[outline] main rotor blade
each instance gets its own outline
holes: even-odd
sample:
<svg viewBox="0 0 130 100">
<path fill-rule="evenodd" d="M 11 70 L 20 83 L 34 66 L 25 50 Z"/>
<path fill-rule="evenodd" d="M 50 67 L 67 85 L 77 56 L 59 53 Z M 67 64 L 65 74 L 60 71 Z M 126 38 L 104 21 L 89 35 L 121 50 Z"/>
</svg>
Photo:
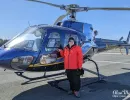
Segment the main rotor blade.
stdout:
<svg viewBox="0 0 130 100">
<path fill-rule="evenodd" d="M 75 10 L 77 12 L 85 11 L 92 10 L 115 10 L 128 11 L 130 10 L 130 8 L 126 7 L 78 7 L 74 8 L 70 8 L 71 10 Z"/>
<path fill-rule="evenodd" d="M 124 7 L 98 7 L 100 8 L 97 7 L 93 8 L 95 7 L 91 7 L 89 8 L 88 6 L 88 10 L 130 10 L 130 8 Z"/>
<path fill-rule="evenodd" d="M 62 15 L 59 17 L 58 18 L 55 22 L 54 25 L 58 24 L 56 23 L 60 21 L 61 21 L 68 15 L 69 15 L 70 12 L 68 12 L 64 15 Z"/>
<path fill-rule="evenodd" d="M 52 6 L 60 8 L 63 6 L 61 5 L 59 5 L 50 3 L 37 0 L 26 0 L 29 1 L 36 2 L 49 5 Z"/>
</svg>

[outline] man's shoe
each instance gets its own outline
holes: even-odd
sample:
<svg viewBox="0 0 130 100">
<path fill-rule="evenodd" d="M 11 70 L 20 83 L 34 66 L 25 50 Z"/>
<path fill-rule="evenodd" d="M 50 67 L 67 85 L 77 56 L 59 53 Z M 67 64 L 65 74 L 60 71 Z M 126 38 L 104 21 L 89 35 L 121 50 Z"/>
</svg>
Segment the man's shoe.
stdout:
<svg viewBox="0 0 130 100">
<path fill-rule="evenodd" d="M 78 98 L 80 98 L 80 92 L 78 91 L 74 91 L 74 95 Z"/>
<path fill-rule="evenodd" d="M 70 90 L 69 92 L 68 90 L 68 95 L 72 95 L 73 93 L 74 92 Z"/>
</svg>

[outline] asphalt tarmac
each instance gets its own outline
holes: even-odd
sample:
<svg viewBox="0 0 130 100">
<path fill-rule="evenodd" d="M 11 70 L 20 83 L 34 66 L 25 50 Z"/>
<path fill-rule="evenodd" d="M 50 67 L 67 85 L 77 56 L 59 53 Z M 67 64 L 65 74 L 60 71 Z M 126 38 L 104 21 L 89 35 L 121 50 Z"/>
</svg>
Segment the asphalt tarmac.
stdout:
<svg viewBox="0 0 130 100">
<path fill-rule="evenodd" d="M 93 83 L 86 86 L 81 88 L 81 98 L 77 98 L 73 95 L 69 95 L 65 92 L 54 87 L 50 86 L 50 84 L 48 84 L 48 82 L 66 78 L 66 76 L 65 75 L 61 75 L 53 77 L 30 81 L 26 84 L 22 85 L 20 84 L 28 81 L 28 80 L 18 76 L 13 72 L 15 71 L 10 71 L 8 70 L 4 71 L 4 69 L 0 69 L 0 100 L 77 100 L 125 100 L 129 100 L 130 98 L 130 94 L 129 96 L 130 90 L 130 55 L 125 55 L 124 50 L 122 50 L 123 54 L 122 55 L 118 49 L 116 50 L 112 50 L 94 55 L 93 58 L 97 63 L 99 67 L 100 75 L 103 79 L 105 81 L 102 81 L 95 83 L 97 80 L 97 76 L 96 69 L 94 63 L 90 62 L 90 61 L 84 64 L 83 65 L 83 66 L 85 70 L 85 74 L 82 78 L 81 76 L 82 85 L 86 83 L 92 83 Z M 43 75 L 45 73 L 39 72 L 28 73 L 26 72 L 23 74 L 29 77 L 38 77 Z M 69 89 L 68 85 L 69 87 L 68 81 L 64 81 L 59 84 L 59 85 L 68 90 Z M 59 71 L 58 72 L 48 72 L 47 75 L 52 74 L 59 73 Z M 60 71 L 60 72 L 64 72 L 62 71 Z"/>
</svg>

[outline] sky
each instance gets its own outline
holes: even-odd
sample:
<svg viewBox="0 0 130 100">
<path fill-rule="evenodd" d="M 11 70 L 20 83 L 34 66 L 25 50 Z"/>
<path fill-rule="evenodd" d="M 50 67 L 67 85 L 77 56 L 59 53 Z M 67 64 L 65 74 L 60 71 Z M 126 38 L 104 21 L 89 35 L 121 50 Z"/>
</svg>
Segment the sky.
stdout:
<svg viewBox="0 0 130 100">
<path fill-rule="evenodd" d="M 66 12 L 57 8 L 42 4 L 38 3 L 31 2 L 24 0 L 1 0 L 0 5 L 0 38 L 9 39 L 22 32 L 29 26 L 28 21 L 31 25 L 46 24 L 52 25 L 59 16 L 66 13 Z M 77 13 L 77 20 L 79 21 L 88 23 L 93 25 L 94 30 L 98 30 L 98 38 L 113 39 L 118 39 L 122 36 L 123 36 L 125 40 L 127 36 L 129 31 L 130 31 L 130 11 L 99 11 L 95 10 L 97 11 L 93 11 L 83 12 Z M 50 2 L 56 4 L 62 4 L 66 5 L 71 4 L 77 4 L 81 6 L 92 7 L 130 7 L 130 0 L 45 0 L 43 1 Z"/>
</svg>

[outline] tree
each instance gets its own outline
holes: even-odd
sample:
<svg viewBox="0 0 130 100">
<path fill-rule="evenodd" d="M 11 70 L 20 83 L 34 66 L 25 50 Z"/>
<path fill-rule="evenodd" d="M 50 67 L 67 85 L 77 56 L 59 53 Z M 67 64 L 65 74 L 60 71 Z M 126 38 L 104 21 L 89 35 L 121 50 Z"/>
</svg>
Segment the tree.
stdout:
<svg viewBox="0 0 130 100">
<path fill-rule="evenodd" d="M 1 39 L 0 37 L 0 46 L 1 46 L 7 42 L 9 40 L 5 39 Z"/>
</svg>

